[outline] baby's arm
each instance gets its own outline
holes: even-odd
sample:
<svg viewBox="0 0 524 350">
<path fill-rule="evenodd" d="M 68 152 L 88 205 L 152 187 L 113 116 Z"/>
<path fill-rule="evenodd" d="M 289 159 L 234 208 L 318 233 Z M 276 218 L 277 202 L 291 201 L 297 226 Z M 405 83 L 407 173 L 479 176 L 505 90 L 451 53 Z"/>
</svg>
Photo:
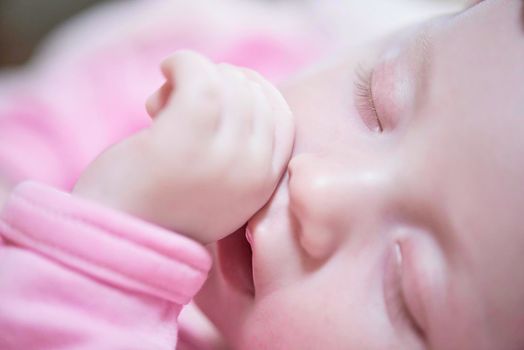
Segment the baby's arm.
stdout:
<svg viewBox="0 0 524 350">
<path fill-rule="evenodd" d="M 201 56 L 182 52 L 166 62 L 163 67 L 168 82 L 151 101 L 148 107 L 155 120 L 151 128 L 123 141 L 107 151 L 91 165 L 75 188 L 75 196 L 32 183 L 25 183 L 14 190 L 0 216 L 0 295 L 0 349 L 7 349 L 174 349 L 177 341 L 176 319 L 183 305 L 190 301 L 205 280 L 211 261 L 203 247 L 191 239 L 159 227 L 163 226 L 202 242 L 214 241 L 238 228 L 265 203 L 274 189 L 288 160 L 292 144 L 293 127 L 289 110 L 278 92 L 254 73 L 225 65 L 215 66 Z M 152 225 L 116 210 L 95 203 L 96 201 L 133 214 L 160 226 Z M 217 89 L 208 89 L 210 83 L 216 84 Z"/>
</svg>

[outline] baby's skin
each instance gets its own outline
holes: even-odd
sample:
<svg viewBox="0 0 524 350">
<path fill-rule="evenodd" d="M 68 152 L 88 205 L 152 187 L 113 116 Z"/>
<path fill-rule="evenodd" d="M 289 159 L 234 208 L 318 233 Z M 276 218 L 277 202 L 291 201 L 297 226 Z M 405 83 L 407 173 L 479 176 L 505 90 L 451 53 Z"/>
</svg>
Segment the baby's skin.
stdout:
<svg viewBox="0 0 524 350">
<path fill-rule="evenodd" d="M 76 193 L 128 212 L 208 244 L 216 262 L 209 278 L 196 300 L 234 349 L 354 349 L 519 350 L 524 348 L 524 272 L 524 237 L 522 225 L 524 162 L 524 1 L 520 0 L 486 0 L 463 12 L 420 24 L 365 47 L 354 48 L 335 62 L 280 87 L 292 113 L 277 91 L 255 73 L 225 65 L 214 65 L 201 56 L 188 52 L 176 54 L 163 65 L 167 83 L 149 102 L 149 110 L 154 119 L 153 127 L 111 148 L 90 166 L 75 188 Z M 243 225 L 245 221 L 252 254 L 246 248 Z M 122 182 L 121 172 L 130 175 Z"/>
<path fill-rule="evenodd" d="M 90 198 L 188 236 L 203 243 L 215 242 L 239 228 L 268 201 L 288 163 L 293 143 L 294 127 L 289 107 L 277 89 L 254 71 L 226 64 L 214 64 L 202 55 L 182 50 L 162 62 L 162 72 L 166 79 L 164 85 L 148 100 L 146 107 L 154 122 L 152 126 L 112 147 L 94 161 L 77 182 L 74 191 Z"/>
</svg>

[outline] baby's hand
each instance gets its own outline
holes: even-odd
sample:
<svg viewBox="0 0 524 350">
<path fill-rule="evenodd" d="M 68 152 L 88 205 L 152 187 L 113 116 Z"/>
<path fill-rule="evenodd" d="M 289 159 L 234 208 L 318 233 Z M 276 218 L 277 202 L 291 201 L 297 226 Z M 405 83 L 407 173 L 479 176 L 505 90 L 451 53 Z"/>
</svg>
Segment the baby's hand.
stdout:
<svg viewBox="0 0 524 350">
<path fill-rule="evenodd" d="M 162 226 L 189 236 L 206 244 L 224 237 L 241 226 L 266 203 L 274 190 L 288 162 L 293 144 L 294 128 L 290 110 L 279 91 L 255 72 L 225 64 L 216 65 L 200 55 L 185 51 L 174 54 L 161 65 L 167 82 L 148 101 L 147 108 L 154 121 L 152 126 L 110 148 L 92 163 L 77 183 L 74 192 L 125 211 Z"/>
</svg>

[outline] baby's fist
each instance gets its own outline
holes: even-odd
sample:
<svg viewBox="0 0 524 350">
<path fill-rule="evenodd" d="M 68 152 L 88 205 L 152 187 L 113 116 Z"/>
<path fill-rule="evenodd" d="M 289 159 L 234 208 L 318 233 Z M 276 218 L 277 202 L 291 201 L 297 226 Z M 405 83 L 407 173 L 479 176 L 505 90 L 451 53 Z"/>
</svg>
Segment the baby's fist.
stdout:
<svg viewBox="0 0 524 350">
<path fill-rule="evenodd" d="M 185 51 L 174 54 L 161 65 L 166 82 L 148 101 L 147 108 L 154 121 L 151 127 L 119 143 L 101 155 L 82 176 L 75 189 L 83 195 L 123 210 L 206 243 L 217 240 L 233 232 L 242 225 L 267 202 L 282 175 L 289 159 L 293 143 L 294 127 L 290 110 L 279 91 L 255 72 L 225 64 L 215 65 L 201 55 Z"/>
</svg>

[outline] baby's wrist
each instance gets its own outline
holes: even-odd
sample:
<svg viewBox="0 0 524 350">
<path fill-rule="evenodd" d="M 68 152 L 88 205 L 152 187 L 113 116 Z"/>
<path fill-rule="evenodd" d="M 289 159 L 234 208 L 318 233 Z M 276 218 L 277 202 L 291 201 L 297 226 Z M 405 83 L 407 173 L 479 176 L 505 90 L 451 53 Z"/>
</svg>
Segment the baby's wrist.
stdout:
<svg viewBox="0 0 524 350">
<path fill-rule="evenodd" d="M 89 200 L 103 206 L 117 210 L 133 216 L 163 228 L 188 237 L 204 244 L 209 243 L 200 232 L 199 222 L 203 220 L 198 212 L 193 214 L 185 212 L 183 218 L 179 218 L 176 210 L 166 212 L 163 207 L 177 207 L 176 201 L 183 201 L 184 197 L 168 198 L 158 198 L 158 189 L 145 182 L 148 178 L 145 174 L 139 175 L 136 168 L 133 174 L 124 179 L 122 175 L 115 175 L 116 170 L 107 176 L 97 173 L 84 172 L 72 191 L 73 195 Z"/>
<path fill-rule="evenodd" d="M 124 201 L 117 200 L 114 196 L 110 195 L 111 191 L 107 191 L 107 187 L 103 185 L 94 181 L 89 181 L 85 179 L 81 179 L 75 186 L 71 193 L 75 196 L 83 198 L 97 203 L 101 205 L 115 209 L 121 211 L 128 212 L 127 208 L 121 203 Z"/>
<path fill-rule="evenodd" d="M 144 162 L 139 160 L 135 155 L 143 154 L 144 150 L 136 149 L 136 142 L 129 142 L 132 140 L 126 140 L 121 144 L 119 144 L 97 158 L 82 174 L 72 190 L 72 194 L 124 212 L 137 215 L 137 201 L 145 196 L 140 195 L 140 190 L 146 185 L 141 182 L 148 178 L 141 173 L 142 169 L 148 168 L 145 164 L 137 164 Z"/>
</svg>

